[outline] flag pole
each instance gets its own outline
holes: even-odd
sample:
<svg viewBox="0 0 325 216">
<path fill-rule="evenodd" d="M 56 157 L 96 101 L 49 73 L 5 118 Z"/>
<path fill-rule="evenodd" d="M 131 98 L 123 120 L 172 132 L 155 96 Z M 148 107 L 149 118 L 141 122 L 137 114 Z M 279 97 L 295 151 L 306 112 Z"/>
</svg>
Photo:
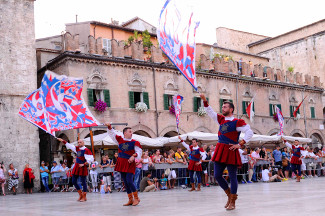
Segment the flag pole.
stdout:
<svg viewBox="0 0 325 216">
<path fill-rule="evenodd" d="M 93 138 L 93 134 L 92 127 L 89 127 L 90 134 L 90 138 L 92 150 L 94 158 L 95 158 L 94 143 Z"/>
</svg>

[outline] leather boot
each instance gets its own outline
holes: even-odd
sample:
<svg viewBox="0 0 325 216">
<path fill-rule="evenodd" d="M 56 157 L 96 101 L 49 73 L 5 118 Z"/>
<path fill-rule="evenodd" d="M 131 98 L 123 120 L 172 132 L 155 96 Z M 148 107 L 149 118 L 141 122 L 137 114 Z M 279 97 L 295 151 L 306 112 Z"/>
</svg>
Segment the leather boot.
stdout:
<svg viewBox="0 0 325 216">
<path fill-rule="evenodd" d="M 129 201 L 125 204 L 122 206 L 129 206 L 133 204 L 133 196 L 131 192 L 130 194 L 128 194 Z"/>
<path fill-rule="evenodd" d="M 197 191 L 201 191 L 201 183 L 198 183 Z"/>
<path fill-rule="evenodd" d="M 226 205 L 223 207 L 227 208 L 230 203 L 230 198 L 231 192 L 230 188 L 229 188 L 225 190 L 225 192 L 228 198 Z"/>
<path fill-rule="evenodd" d="M 133 194 L 134 200 L 132 205 L 135 206 L 139 204 L 140 202 L 140 200 L 138 196 L 138 192 L 136 191 L 137 192 L 133 192 Z"/>
<path fill-rule="evenodd" d="M 193 183 L 191 183 L 192 188 L 188 191 L 190 192 L 195 191 L 195 184 Z"/>
<path fill-rule="evenodd" d="M 87 201 L 87 200 L 86 196 L 87 192 L 83 192 L 82 195 L 82 200 L 81 198 L 80 202 L 84 202 Z"/>
<path fill-rule="evenodd" d="M 228 210 L 234 210 L 235 208 L 235 203 L 237 199 L 238 195 L 236 194 L 230 194 L 230 202 L 227 208 L 225 209 Z"/>
<path fill-rule="evenodd" d="M 301 176 L 297 176 L 297 178 L 296 182 L 300 182 Z"/>
<path fill-rule="evenodd" d="M 79 190 L 77 191 L 79 195 L 79 199 L 76 201 L 80 201 L 82 199 L 83 195 L 81 190 Z"/>
</svg>

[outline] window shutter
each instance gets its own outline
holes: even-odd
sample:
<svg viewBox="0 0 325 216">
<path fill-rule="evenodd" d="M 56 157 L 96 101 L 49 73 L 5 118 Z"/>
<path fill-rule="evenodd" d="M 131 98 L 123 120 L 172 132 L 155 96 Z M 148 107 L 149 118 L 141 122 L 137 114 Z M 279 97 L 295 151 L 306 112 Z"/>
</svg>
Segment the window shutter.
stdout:
<svg viewBox="0 0 325 216">
<path fill-rule="evenodd" d="M 209 102 L 209 98 L 207 96 L 206 100 L 207 98 L 208 104 Z"/>
<path fill-rule="evenodd" d="M 220 111 L 221 114 L 222 112 L 223 99 L 219 99 Z"/>
<path fill-rule="evenodd" d="M 253 102 L 253 110 L 255 113 L 255 102 Z"/>
<path fill-rule="evenodd" d="M 291 106 L 291 104 L 289 110 L 290 108 L 290 117 L 294 117 L 293 112 L 294 114 L 294 106 Z"/>
<path fill-rule="evenodd" d="M 164 103 L 164 110 L 169 110 L 168 101 L 168 95 L 166 94 L 163 95 Z"/>
<path fill-rule="evenodd" d="M 277 106 L 281 111 L 282 112 L 281 104 L 277 104 Z"/>
<path fill-rule="evenodd" d="M 88 101 L 88 105 L 93 107 L 94 105 L 94 104 L 93 89 L 87 89 Z"/>
<path fill-rule="evenodd" d="M 273 104 L 269 104 L 270 117 L 271 115 L 272 117 L 274 113 L 273 112 Z"/>
<path fill-rule="evenodd" d="M 129 107 L 131 108 L 135 108 L 134 99 L 134 92 L 130 91 L 129 92 Z"/>
<path fill-rule="evenodd" d="M 143 92 L 143 100 L 146 105 L 147 105 L 148 109 L 150 109 L 149 101 L 149 97 L 148 92 Z"/>
<path fill-rule="evenodd" d="M 300 107 L 297 112 L 299 115 L 300 113 Z"/>
<path fill-rule="evenodd" d="M 198 99 L 199 98 L 195 97 L 193 99 L 193 112 L 198 112 L 198 106 L 197 105 Z"/>
<path fill-rule="evenodd" d="M 311 113 L 311 118 L 315 118 L 315 108 L 314 107 L 310 107 Z"/>
<path fill-rule="evenodd" d="M 103 89 L 104 97 L 104 102 L 108 105 L 106 106 L 111 107 L 110 100 L 110 91 L 105 89 L 104 91 Z"/>
<path fill-rule="evenodd" d="M 243 114 L 247 114 L 246 109 L 247 108 L 246 105 L 246 101 L 242 101 L 242 108 Z"/>
</svg>

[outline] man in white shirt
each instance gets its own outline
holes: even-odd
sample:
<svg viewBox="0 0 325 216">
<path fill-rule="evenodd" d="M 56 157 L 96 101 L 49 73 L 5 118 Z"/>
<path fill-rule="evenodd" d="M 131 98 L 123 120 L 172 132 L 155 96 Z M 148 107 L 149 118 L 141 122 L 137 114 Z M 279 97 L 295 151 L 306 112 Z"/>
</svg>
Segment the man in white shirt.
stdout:
<svg viewBox="0 0 325 216">
<path fill-rule="evenodd" d="M 313 151 L 313 148 L 308 147 L 307 150 L 308 151 L 306 155 L 306 158 L 312 159 L 316 161 L 313 161 L 306 164 L 307 166 L 307 170 L 309 178 L 310 177 L 318 177 L 315 173 L 317 163 L 316 162 L 317 158 L 318 160 L 318 156 L 315 155 Z"/>
<path fill-rule="evenodd" d="M 253 183 L 249 181 L 247 177 L 248 177 L 248 159 L 247 150 L 246 146 L 244 146 L 240 149 L 238 149 L 241 159 L 242 163 L 242 167 L 240 171 L 239 171 L 241 175 L 240 176 L 240 177 L 242 184 L 245 184 L 247 180 L 247 183 Z"/>
<path fill-rule="evenodd" d="M 276 180 L 276 179 L 283 180 L 283 178 L 282 178 L 278 175 L 276 174 L 272 176 L 272 174 L 269 169 L 267 165 L 265 165 L 263 166 L 262 175 L 262 181 L 265 182 L 272 182 Z"/>
</svg>

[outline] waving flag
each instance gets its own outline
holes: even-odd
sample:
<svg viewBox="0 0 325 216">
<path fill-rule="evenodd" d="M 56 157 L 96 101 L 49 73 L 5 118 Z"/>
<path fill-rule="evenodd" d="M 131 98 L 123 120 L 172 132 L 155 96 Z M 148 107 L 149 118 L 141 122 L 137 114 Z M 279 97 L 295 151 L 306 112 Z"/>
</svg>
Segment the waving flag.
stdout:
<svg viewBox="0 0 325 216">
<path fill-rule="evenodd" d="M 189 11 L 182 5 L 178 6 L 177 1 L 173 0 L 167 0 L 164 5 L 161 11 L 157 31 L 157 35 L 158 41 L 162 50 L 196 90 L 197 90 L 197 83 L 195 69 L 195 48 L 196 50 L 195 39 L 196 29 L 199 25 L 199 22 L 194 21 L 193 12 Z"/>
<path fill-rule="evenodd" d="M 100 124 L 93 116 L 86 105 L 81 94 L 83 86 L 83 78 L 73 78 L 62 75 L 60 76 L 50 71 L 46 71 L 41 84 L 41 87 L 26 97 L 21 106 L 18 114 L 25 119 L 40 128 L 54 136 L 56 131 L 95 126 Z"/>
<path fill-rule="evenodd" d="M 253 97 L 246 109 L 246 112 L 249 118 L 250 118 L 250 122 L 253 122 L 253 118 L 255 113 L 254 114 L 253 108 L 254 104 L 253 106 L 254 102 L 254 97 Z"/>
<path fill-rule="evenodd" d="M 175 109 L 175 114 L 176 118 L 177 130 L 179 134 L 179 127 L 178 129 L 179 123 L 179 119 L 181 111 L 181 104 L 183 101 L 183 97 L 179 95 L 174 95 L 173 98 L 173 105 Z"/>
<path fill-rule="evenodd" d="M 279 136 L 283 135 L 283 133 L 284 119 L 281 111 L 276 105 L 276 111 L 278 119 L 280 130 L 279 134 L 278 134 Z"/>
<path fill-rule="evenodd" d="M 298 106 L 293 113 L 293 115 L 296 119 L 297 117 L 297 113 L 300 107 L 307 96 L 301 101 L 301 102 Z"/>
</svg>

